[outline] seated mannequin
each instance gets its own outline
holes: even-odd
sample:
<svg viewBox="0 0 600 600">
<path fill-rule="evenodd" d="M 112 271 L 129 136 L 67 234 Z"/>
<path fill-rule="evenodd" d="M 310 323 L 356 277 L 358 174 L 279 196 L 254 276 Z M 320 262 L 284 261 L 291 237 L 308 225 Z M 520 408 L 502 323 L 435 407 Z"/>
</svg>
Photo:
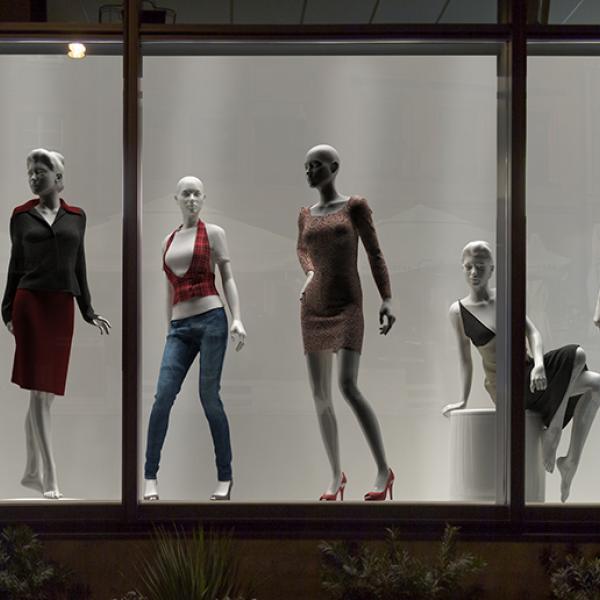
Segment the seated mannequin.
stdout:
<svg viewBox="0 0 600 600">
<path fill-rule="evenodd" d="M 545 471 L 552 473 L 556 464 L 561 475 L 561 501 L 565 502 L 569 496 L 571 484 L 578 467 L 584 446 L 600 402 L 600 374 L 587 370 L 585 351 L 579 345 L 569 345 L 544 353 L 540 333 L 527 317 L 526 322 L 526 337 L 531 356 L 527 356 L 525 391 L 525 407 L 540 414 L 545 427 L 541 437 Z M 496 291 L 488 286 L 494 269 L 491 248 L 487 242 L 477 241 L 468 243 L 463 250 L 462 262 L 466 280 L 470 290 L 467 296 L 451 305 L 449 313 L 450 319 L 458 341 L 462 388 L 461 401 L 443 407 L 443 414 L 447 416 L 451 411 L 466 407 L 472 383 L 471 342 L 481 355 L 485 378 L 485 387 L 494 403 L 496 399 Z M 555 458 L 563 429 L 572 418 L 573 422 L 569 447 L 566 457 Z"/>
<path fill-rule="evenodd" d="M 230 332 L 238 351 L 243 347 L 246 335 L 241 319 L 239 298 L 231 267 L 224 230 L 219 226 L 202 222 L 199 216 L 205 197 L 203 183 L 195 177 L 184 177 L 178 182 L 175 199 L 182 216 L 182 224 L 163 241 L 163 267 L 166 276 L 167 296 L 166 310 L 169 329 L 161 366 L 157 389 L 148 427 L 145 473 L 144 500 L 159 500 L 157 477 L 161 452 L 168 426 L 170 411 L 192 362 L 199 354 L 200 368 L 199 395 L 213 438 L 218 480 L 210 500 L 229 500 L 233 483 L 231 467 L 231 450 L 228 421 L 219 395 L 221 375 L 228 337 L 227 320 L 222 301 L 214 284 L 214 270 L 217 265 L 221 275 L 225 298 L 232 316 Z"/>
</svg>

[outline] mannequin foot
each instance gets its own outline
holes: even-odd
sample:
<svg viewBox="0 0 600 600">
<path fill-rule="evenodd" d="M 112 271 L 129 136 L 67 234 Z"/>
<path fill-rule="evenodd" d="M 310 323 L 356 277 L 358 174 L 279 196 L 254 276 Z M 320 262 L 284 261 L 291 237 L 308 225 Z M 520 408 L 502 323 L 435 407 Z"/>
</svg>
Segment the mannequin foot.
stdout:
<svg viewBox="0 0 600 600">
<path fill-rule="evenodd" d="M 43 493 L 44 489 L 41 474 L 40 476 L 39 472 L 34 474 L 25 473 L 21 481 L 21 485 L 28 488 L 32 489 L 38 492 Z"/>
<path fill-rule="evenodd" d="M 557 428 L 546 428 L 542 434 L 542 450 L 544 467 L 547 472 L 553 473 L 556 461 L 556 455 L 561 435 L 561 430 Z"/>
<path fill-rule="evenodd" d="M 389 467 L 385 473 L 385 479 L 383 485 L 380 484 L 383 473 L 379 472 L 375 481 L 375 489 L 366 493 L 364 497 L 364 501 L 384 501 L 386 498 L 389 490 L 390 501 L 393 499 L 393 485 L 395 478 L 395 476 L 393 472 Z"/>
<path fill-rule="evenodd" d="M 233 487 L 233 479 L 228 481 L 218 481 L 217 486 L 214 492 L 210 497 L 210 500 L 215 501 L 226 501 L 230 500 L 232 485 Z"/>
<path fill-rule="evenodd" d="M 159 500 L 158 487 L 157 479 L 144 479 L 144 490 L 143 499 L 147 501 L 155 501 Z"/>
<path fill-rule="evenodd" d="M 561 477 L 561 502 L 565 502 L 569 496 L 571 484 L 577 468 L 578 467 L 568 461 L 567 457 L 562 457 L 557 460 L 556 464 Z"/>
<path fill-rule="evenodd" d="M 340 500 L 344 501 L 343 500 L 345 488 L 347 481 L 346 474 L 342 472 L 338 475 L 335 475 L 328 489 L 320 496 L 319 501 L 336 501 L 339 493 L 340 497 Z"/>
<path fill-rule="evenodd" d="M 63 497 L 63 495 L 58 489 L 54 489 L 52 490 L 44 491 L 42 496 L 46 499 L 57 500 Z"/>
</svg>

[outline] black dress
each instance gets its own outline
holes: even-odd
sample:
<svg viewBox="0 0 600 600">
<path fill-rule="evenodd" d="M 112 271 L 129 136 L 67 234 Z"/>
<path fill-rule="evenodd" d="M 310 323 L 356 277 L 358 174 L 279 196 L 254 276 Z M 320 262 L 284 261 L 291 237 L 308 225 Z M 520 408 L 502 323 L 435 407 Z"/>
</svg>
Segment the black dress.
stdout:
<svg viewBox="0 0 600 600">
<path fill-rule="evenodd" d="M 539 414 L 545 426 L 549 426 L 564 398 L 571 380 L 578 345 L 571 344 L 546 352 L 543 357 L 547 380 L 547 386 L 545 390 L 531 392 L 529 385 L 531 372 L 534 366 L 534 360 L 527 355 L 525 368 L 524 385 L 525 408 Z M 495 403 L 496 372 L 495 349 L 496 334 L 459 302 L 460 312 L 465 333 L 477 348 L 482 357 L 484 370 L 486 377 L 485 387 Z M 563 421 L 564 428 L 572 418 L 581 394 L 569 398 Z"/>
</svg>

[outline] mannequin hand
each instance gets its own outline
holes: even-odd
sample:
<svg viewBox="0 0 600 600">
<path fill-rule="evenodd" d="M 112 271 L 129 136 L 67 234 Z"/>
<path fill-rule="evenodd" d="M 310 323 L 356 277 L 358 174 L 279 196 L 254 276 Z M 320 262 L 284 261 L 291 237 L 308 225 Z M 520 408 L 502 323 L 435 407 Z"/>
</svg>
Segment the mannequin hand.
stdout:
<svg viewBox="0 0 600 600">
<path fill-rule="evenodd" d="M 245 343 L 246 336 L 246 332 L 241 320 L 234 319 L 231 326 L 230 331 L 232 342 L 236 343 L 235 350 L 240 351 L 243 347 Z"/>
<path fill-rule="evenodd" d="M 379 313 L 380 333 L 385 335 L 389 332 L 393 325 L 396 319 L 392 312 L 392 306 L 391 299 L 385 299 L 382 303 Z"/>
<path fill-rule="evenodd" d="M 466 405 L 466 401 L 460 401 L 460 402 L 448 404 L 442 409 L 442 415 L 449 418 L 451 412 L 455 410 L 462 409 Z"/>
<path fill-rule="evenodd" d="M 543 364 L 534 366 L 531 372 L 530 379 L 530 390 L 532 393 L 536 391 L 542 391 L 546 389 L 547 385 L 547 381 L 545 369 Z"/>
<path fill-rule="evenodd" d="M 14 335 L 14 330 L 12 321 L 9 321 L 6 325 L 7 328 L 10 333 Z"/>
<path fill-rule="evenodd" d="M 593 319 L 593 323 L 596 327 L 600 329 L 600 315 L 594 315 Z"/>
<path fill-rule="evenodd" d="M 308 286 L 312 280 L 314 276 L 314 271 L 308 271 L 306 280 L 302 287 L 300 291 L 300 300 L 302 301 L 304 297 L 305 292 Z"/>
<path fill-rule="evenodd" d="M 105 334 L 109 336 L 111 325 L 109 321 L 103 317 L 98 315 L 93 319 L 92 324 L 100 330 L 101 335 Z"/>
</svg>

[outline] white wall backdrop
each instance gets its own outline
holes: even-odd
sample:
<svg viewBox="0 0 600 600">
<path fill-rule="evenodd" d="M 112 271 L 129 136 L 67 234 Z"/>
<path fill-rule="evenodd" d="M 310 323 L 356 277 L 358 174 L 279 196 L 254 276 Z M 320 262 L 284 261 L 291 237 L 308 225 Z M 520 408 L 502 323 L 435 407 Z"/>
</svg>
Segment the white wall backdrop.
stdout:
<svg viewBox="0 0 600 600">
<path fill-rule="evenodd" d="M 304 181 L 303 162 L 306 150 L 317 143 L 330 143 L 339 150 L 342 162 L 338 182 L 341 193 L 366 195 L 373 209 L 380 241 L 389 266 L 398 320 L 389 337 L 378 335 L 379 299 L 362 249 L 360 270 L 365 298 L 365 336 L 359 384 L 380 418 L 389 461 L 396 474 L 395 499 L 417 501 L 446 500 L 449 496 L 448 458 L 449 422 L 441 416 L 441 406 L 460 397 L 456 344 L 446 316 L 450 303 L 467 293 L 460 265 L 460 249 L 473 238 L 495 242 L 496 190 L 496 66 L 494 57 L 385 57 L 230 57 L 148 58 L 144 59 L 143 152 L 143 397 L 140 443 L 141 461 L 166 330 L 160 248 L 162 239 L 179 224 L 180 214 L 172 198 L 178 178 L 195 174 L 204 181 L 208 198 L 201 218 L 225 227 L 248 335 L 247 346 L 240 354 L 228 349 L 223 377 L 222 397 L 230 419 L 234 457 L 235 499 L 242 501 L 317 500 L 329 479 L 328 467 L 312 403 L 300 335 L 298 292 L 304 279 L 295 254 L 298 210 L 318 199 Z M 174 406 L 159 475 L 162 499 L 208 499 L 216 478 L 209 431 L 197 397 L 198 364 L 194 365 Z M 356 421 L 336 389 L 335 401 L 340 430 L 342 465 L 349 478 L 347 497 L 360 501 L 376 475 L 374 464 Z M 476 368 L 471 407 L 490 407 L 477 355 Z"/>
<path fill-rule="evenodd" d="M 98 330 L 81 320 L 76 306 L 76 325 L 65 397 L 57 397 L 52 408 L 54 448 L 60 486 L 65 497 L 92 500 L 119 500 L 121 495 L 121 319 L 122 60 L 117 57 L 89 57 L 82 61 L 74 61 L 62 56 L 2 56 L 0 60 L 0 79 L 3 83 L 0 95 L 0 217 L 4 223 L 0 228 L 0 286 L 4 292 L 10 248 L 9 219 L 13 208 L 33 197 L 27 182 L 25 159 L 29 151 L 38 147 L 56 149 L 65 155 L 65 201 L 83 208 L 87 214 L 86 253 L 89 283 L 95 310 L 110 320 L 113 326 L 110 337 L 101 337 Z M 13 338 L 3 326 L 0 335 L 0 452 L 1 460 L 0 499 L 39 497 L 37 493 L 19 486 L 25 464 L 24 421 L 30 394 L 10 382 L 14 348 Z"/>
<path fill-rule="evenodd" d="M 600 137 L 600 118 L 597 113 L 600 102 L 600 59 L 581 57 L 562 58 L 550 57 L 531 57 L 528 63 L 527 213 L 528 217 L 528 314 L 542 333 L 545 348 L 549 349 L 570 343 L 579 343 L 586 351 L 590 370 L 600 371 L 600 332 L 592 325 L 592 317 L 600 283 Z M 600 476 L 597 469 L 597 459 L 600 454 L 600 426 L 596 422 L 591 431 L 578 472 L 572 486 L 569 502 L 598 502 L 600 498 Z M 558 501 L 560 497 L 558 474 L 547 476 L 547 501 Z M 568 425 L 559 448 L 559 456 L 566 454 L 571 429 Z"/>
</svg>

